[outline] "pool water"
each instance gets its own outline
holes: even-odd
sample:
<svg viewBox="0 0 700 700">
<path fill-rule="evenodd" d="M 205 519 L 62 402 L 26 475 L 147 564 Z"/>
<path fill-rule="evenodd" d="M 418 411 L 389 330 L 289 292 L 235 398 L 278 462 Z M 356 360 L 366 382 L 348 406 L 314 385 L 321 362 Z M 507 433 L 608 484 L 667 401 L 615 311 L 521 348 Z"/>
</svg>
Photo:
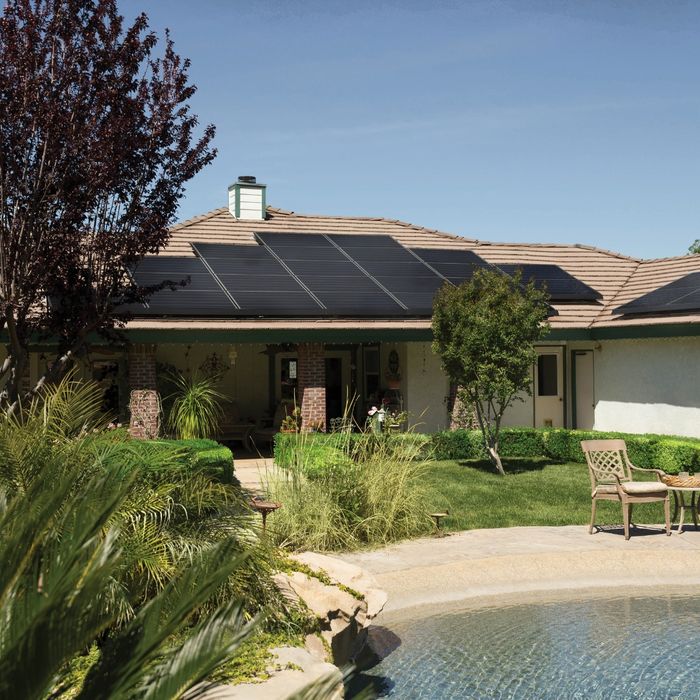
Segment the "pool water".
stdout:
<svg viewBox="0 0 700 700">
<path fill-rule="evenodd" d="M 546 604 L 528 604 L 468 611 L 457 610 L 420 619 L 400 619 L 377 631 L 378 640 L 391 638 L 397 647 L 376 666 L 365 673 L 363 681 L 371 680 L 380 697 L 411 699 L 581 699 L 700 699 L 700 598 L 663 595 L 655 596 L 594 599 Z"/>
</svg>

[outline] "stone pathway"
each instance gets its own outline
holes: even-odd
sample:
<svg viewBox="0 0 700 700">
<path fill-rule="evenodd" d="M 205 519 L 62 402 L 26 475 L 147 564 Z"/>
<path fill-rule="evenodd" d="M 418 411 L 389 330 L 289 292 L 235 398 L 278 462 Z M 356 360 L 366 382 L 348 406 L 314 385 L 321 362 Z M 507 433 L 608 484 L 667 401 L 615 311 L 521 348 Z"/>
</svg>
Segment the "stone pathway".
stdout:
<svg viewBox="0 0 700 700">
<path fill-rule="evenodd" d="M 265 480 L 265 476 L 270 470 L 274 468 L 274 461 L 272 458 L 249 456 L 234 459 L 234 473 L 243 488 L 254 494 L 262 494 L 262 485 Z"/>
<path fill-rule="evenodd" d="M 671 537 L 665 536 L 660 528 L 637 529 L 629 541 L 625 541 L 621 529 L 607 529 L 591 536 L 585 526 L 523 527 L 466 531 L 439 538 L 425 538 L 401 543 L 378 550 L 343 554 L 338 557 L 359 566 L 374 574 L 380 587 L 388 593 L 387 613 L 421 605 L 436 604 L 492 595 L 517 594 L 538 591 L 558 592 L 585 589 L 610 589 L 624 587 L 700 585 L 700 531 L 690 529 L 679 535 L 674 531 Z"/>
</svg>

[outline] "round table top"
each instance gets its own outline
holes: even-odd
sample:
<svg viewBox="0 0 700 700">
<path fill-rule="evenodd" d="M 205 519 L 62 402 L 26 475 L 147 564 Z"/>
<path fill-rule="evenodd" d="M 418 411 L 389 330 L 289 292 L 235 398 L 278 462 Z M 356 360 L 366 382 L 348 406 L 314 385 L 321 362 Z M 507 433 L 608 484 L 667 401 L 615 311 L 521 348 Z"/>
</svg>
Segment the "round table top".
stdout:
<svg viewBox="0 0 700 700">
<path fill-rule="evenodd" d="M 667 475 L 661 478 L 663 482 L 670 490 L 675 490 L 700 491 L 700 476 L 693 475 L 693 476 Z"/>
</svg>

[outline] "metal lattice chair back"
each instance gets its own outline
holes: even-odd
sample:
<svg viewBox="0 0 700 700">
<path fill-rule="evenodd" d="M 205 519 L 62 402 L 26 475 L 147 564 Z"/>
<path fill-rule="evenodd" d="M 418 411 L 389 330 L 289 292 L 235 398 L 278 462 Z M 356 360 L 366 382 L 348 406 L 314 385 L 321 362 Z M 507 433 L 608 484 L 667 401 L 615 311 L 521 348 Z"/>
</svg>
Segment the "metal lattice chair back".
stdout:
<svg viewBox="0 0 700 700">
<path fill-rule="evenodd" d="M 593 489 L 599 484 L 613 484 L 617 481 L 616 476 L 621 482 L 632 481 L 625 440 L 589 440 L 580 442 L 588 465 Z"/>
</svg>

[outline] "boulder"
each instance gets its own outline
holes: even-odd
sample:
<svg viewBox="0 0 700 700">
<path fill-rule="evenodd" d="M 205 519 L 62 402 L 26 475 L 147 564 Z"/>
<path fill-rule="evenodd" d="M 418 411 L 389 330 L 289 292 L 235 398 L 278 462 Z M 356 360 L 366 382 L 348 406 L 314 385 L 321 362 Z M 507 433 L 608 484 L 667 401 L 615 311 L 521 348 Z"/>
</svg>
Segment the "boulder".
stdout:
<svg viewBox="0 0 700 700">
<path fill-rule="evenodd" d="M 290 696 L 303 690 L 313 683 L 321 682 L 326 693 L 318 696 L 327 697 L 331 700 L 340 700 L 344 695 L 342 674 L 336 666 L 321 661 L 304 649 L 295 647 L 281 647 L 271 650 L 276 658 L 275 666 L 282 670 L 271 669 L 271 677 L 262 683 L 243 683 L 235 685 L 215 685 L 196 697 L 208 700 L 279 700 Z M 201 692 L 201 687 L 192 690 Z M 187 693 L 183 699 L 187 700 Z"/>
<path fill-rule="evenodd" d="M 275 583 L 291 603 L 301 601 L 319 620 L 321 635 L 330 649 L 333 663 L 342 667 L 355 659 L 367 641 L 367 629 L 372 619 L 380 612 L 387 600 L 386 594 L 378 588 L 373 577 L 358 567 L 321 554 L 305 553 L 292 557 L 331 582 L 325 583 L 317 578 L 301 572 L 279 573 L 275 576 Z M 321 655 L 318 644 L 312 643 L 310 649 L 319 659 L 325 659 L 325 652 Z"/>
</svg>

